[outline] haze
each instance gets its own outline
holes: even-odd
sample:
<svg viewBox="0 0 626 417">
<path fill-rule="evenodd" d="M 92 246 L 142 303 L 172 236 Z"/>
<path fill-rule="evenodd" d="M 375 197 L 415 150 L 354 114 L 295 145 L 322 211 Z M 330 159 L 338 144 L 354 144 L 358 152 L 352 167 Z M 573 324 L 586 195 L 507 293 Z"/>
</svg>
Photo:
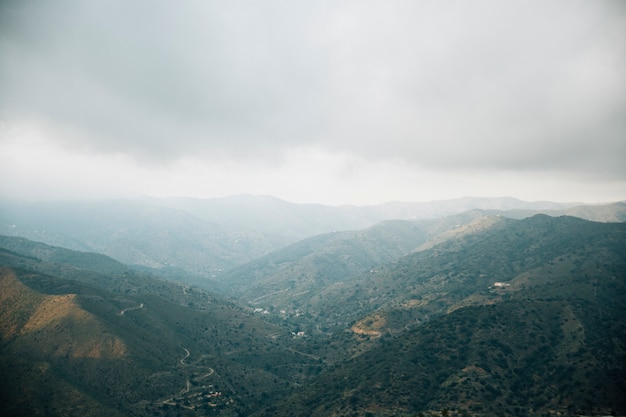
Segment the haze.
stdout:
<svg viewBox="0 0 626 417">
<path fill-rule="evenodd" d="M 626 200 L 626 3 L 619 1 L 341 1 L 269 1 L 89 2 L 71 1 L 3 1 L 0 6 L 0 198 L 32 199 L 116 197 L 136 195 L 214 197 L 240 193 L 271 194 L 291 201 L 336 204 L 373 204 L 391 200 L 422 201 L 471 195 L 490 196 L 510 195 L 521 199 L 592 202 Z"/>
</svg>

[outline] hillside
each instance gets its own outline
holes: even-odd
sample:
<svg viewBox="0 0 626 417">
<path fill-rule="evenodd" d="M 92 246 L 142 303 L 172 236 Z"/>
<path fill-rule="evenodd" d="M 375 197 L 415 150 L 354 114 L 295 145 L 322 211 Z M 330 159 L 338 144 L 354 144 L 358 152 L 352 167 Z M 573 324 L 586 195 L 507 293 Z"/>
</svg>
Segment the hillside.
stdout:
<svg viewBox="0 0 626 417">
<path fill-rule="evenodd" d="M 336 232 L 320 235 L 303 240 L 222 274 L 217 279 L 228 294 L 239 299 L 242 303 L 267 309 L 288 311 L 307 310 L 311 308 L 311 300 L 319 297 L 321 293 L 336 284 L 353 280 L 363 274 L 376 270 L 383 265 L 391 263 L 408 254 L 436 237 L 459 228 L 484 216 L 481 212 L 473 211 L 462 214 L 437 219 L 421 220 L 395 220 L 385 221 L 364 230 Z"/>
<path fill-rule="evenodd" d="M 415 245 L 414 252 L 398 258 L 387 263 L 376 263 L 376 256 L 359 257 L 366 243 L 370 243 L 368 254 L 380 252 L 390 241 L 372 239 L 376 231 L 385 230 L 385 225 L 364 231 L 355 238 L 345 234 L 328 235 L 305 241 L 232 271 L 228 276 L 235 284 L 246 279 L 256 284 L 238 293 L 243 301 L 268 310 L 279 311 L 297 307 L 308 331 L 315 332 L 321 324 L 334 332 L 365 318 L 378 327 L 367 330 L 379 334 L 401 330 L 407 325 L 417 324 L 435 314 L 470 303 L 481 303 L 500 295 L 490 290 L 497 281 L 508 285 L 523 281 L 523 277 L 538 268 L 556 266 L 573 257 L 581 258 L 578 262 L 595 257 L 596 245 L 608 245 L 609 239 L 618 239 L 624 224 L 596 223 L 570 217 L 554 218 L 542 215 L 522 220 L 486 216 L 477 211 L 462 216 L 404 224 L 405 229 L 419 231 L 410 242 Z M 354 259 L 364 259 L 362 263 L 356 263 Z M 361 321 L 358 327 L 365 331 Z"/>
<path fill-rule="evenodd" d="M 623 394 L 626 390 L 625 363 L 626 341 L 625 308 L 613 309 L 579 300 L 549 298 L 544 300 L 506 301 L 498 304 L 462 308 L 390 340 L 318 377 L 315 381 L 287 400 L 252 415 L 256 417 L 267 416 L 412 416 L 423 413 L 458 415 L 490 416 L 495 415 L 523 416 L 564 415 L 625 415 L 626 403 Z"/>
<path fill-rule="evenodd" d="M 155 270 L 158 275 L 182 282 L 213 288 L 210 281 L 228 270 L 254 260 L 302 239 L 331 232 L 364 229 L 386 220 L 408 220 L 446 218 L 471 210 L 483 210 L 509 217 L 523 218 L 542 212 L 553 215 L 570 214 L 598 221 L 623 221 L 625 217 L 624 203 L 578 207 L 574 203 L 526 202 L 510 198 L 472 198 L 416 203 L 393 202 L 374 206 L 327 206 L 315 204 L 295 204 L 271 197 L 242 195 L 214 199 L 146 198 L 141 199 L 55 202 L 0 202 L 0 234 L 20 237 L 70 249 L 103 253 L 121 262 Z"/>
<path fill-rule="evenodd" d="M 547 269 L 562 273 L 566 272 L 578 275 L 583 273 L 617 273 L 613 270 L 605 271 L 594 266 L 597 258 L 605 255 L 602 251 L 610 251 L 613 263 L 617 261 L 620 251 L 614 242 L 623 239 L 624 224 L 610 224 L 594 223 L 574 218 L 556 218 L 541 215 L 519 221 L 499 217 L 495 218 L 486 217 L 477 226 L 474 232 L 460 234 L 424 250 L 418 251 L 359 279 L 331 287 L 319 296 L 318 310 L 356 319 L 372 311 L 382 309 L 401 312 L 416 322 L 428 318 L 430 314 L 460 307 L 469 303 L 481 303 L 503 295 L 494 286 L 496 282 L 501 282 L 509 292 L 522 287 L 525 277 Z M 559 269 L 567 265 L 572 269 L 565 271 Z M 397 327 L 390 324 L 389 329 Z"/>
<path fill-rule="evenodd" d="M 449 409 L 460 415 L 580 415 L 625 414 L 626 364 L 626 303 L 622 297 L 626 289 L 626 224 L 601 224 L 568 217 L 558 218 L 537 216 L 521 221 L 498 218 L 485 219 L 485 228 L 443 241 L 428 249 L 412 254 L 357 282 L 345 283 L 320 297 L 322 316 L 353 317 L 350 333 L 340 331 L 316 346 L 318 354 L 336 355 L 337 346 L 343 346 L 351 358 L 318 377 L 316 381 L 285 401 L 254 415 L 327 416 L 351 415 L 370 416 L 412 415 Z"/>
<path fill-rule="evenodd" d="M 222 296 L 197 287 L 156 278 L 100 254 L 74 251 L 14 237 L 0 236 L 0 369 L 6 377 L 2 386 L 3 415 L 286 416 L 413 416 L 422 413 L 438 415 L 625 415 L 626 335 L 626 223 L 597 223 L 576 218 L 540 215 L 518 220 L 476 212 L 424 221 L 389 221 L 362 231 L 332 233 L 305 240 L 232 271 L 231 292 L 243 294 L 241 307 Z M 289 281 L 311 293 L 303 298 L 271 293 Z M 284 302 L 300 302 L 298 310 L 287 311 Z M 253 291 L 266 291 L 267 297 L 248 299 Z"/>
<path fill-rule="evenodd" d="M 581 218 L 593 221 L 606 222 L 626 222 L 626 202 L 621 201 L 609 204 L 597 205 L 587 205 L 577 206 L 557 211 L 549 211 L 545 214 L 552 215 L 567 215 Z"/>
<path fill-rule="evenodd" d="M 626 222 L 626 202 L 623 201 L 605 204 L 585 205 L 577 205 L 569 208 L 537 210 L 529 209 L 521 209 L 517 208 L 508 210 L 485 210 L 486 213 L 493 215 L 499 214 L 510 218 L 523 219 L 538 214 L 545 214 L 553 217 L 566 216 L 578 217 L 587 220 L 601 222 Z"/>
<path fill-rule="evenodd" d="M 270 324 L 230 303 L 196 288 L 173 284 L 131 272 L 110 271 L 120 265 L 102 255 L 73 253 L 74 264 L 84 263 L 97 270 L 80 268 L 70 264 L 52 263 L 34 256 L 54 253 L 58 249 L 20 239 L 11 249 L 1 249 L 0 300 L 0 367 L 3 371 L 2 395 L 4 415 L 169 415 L 173 410 L 178 415 L 198 415 L 210 410 L 216 415 L 242 415 L 288 393 L 292 387 L 320 370 L 320 362 L 295 350 L 290 329 Z M 15 238 L 4 238 L 4 246 Z M 95 263 L 93 257 L 103 258 Z"/>
<path fill-rule="evenodd" d="M 25 237 L 32 240 L 76 250 L 103 253 L 125 264 L 138 265 L 159 270 L 162 275 L 176 268 L 183 270 L 190 274 L 209 279 L 224 270 L 252 260 L 284 245 L 283 241 L 253 230 L 225 225 L 200 219 L 187 212 L 158 206 L 144 201 L 126 200 L 110 200 L 112 201 L 37 203 L 5 203 L 0 206 L 0 234 Z"/>
</svg>

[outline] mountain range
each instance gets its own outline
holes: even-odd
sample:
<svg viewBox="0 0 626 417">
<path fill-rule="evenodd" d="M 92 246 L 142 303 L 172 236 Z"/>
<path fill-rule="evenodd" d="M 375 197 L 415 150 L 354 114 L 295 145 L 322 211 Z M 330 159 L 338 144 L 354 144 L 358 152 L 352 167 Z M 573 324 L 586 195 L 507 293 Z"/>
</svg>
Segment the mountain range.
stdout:
<svg viewBox="0 0 626 417">
<path fill-rule="evenodd" d="M 327 206 L 315 204 L 294 204 L 273 197 L 242 195 L 212 199 L 170 198 L 143 198 L 131 200 L 98 200 L 88 201 L 26 202 L 10 201 L 0 202 L 0 234 L 22 237 L 71 249 L 105 254 L 123 263 L 157 270 L 159 275 L 184 282 L 198 284 L 211 288 L 211 281 L 224 272 L 306 238 L 335 231 L 362 230 L 386 220 L 412 220 L 440 218 L 473 210 L 482 210 L 489 214 L 498 214 L 509 217 L 523 218 L 540 213 L 555 215 L 573 215 L 595 221 L 626 221 L 626 203 L 622 202 L 602 205 L 582 205 L 574 203 L 526 202 L 512 198 L 469 198 L 419 203 L 392 202 L 374 206 Z"/>
<path fill-rule="evenodd" d="M 335 208 L 303 206 L 268 199 L 284 208 L 282 231 L 269 222 L 269 211 L 257 210 L 265 230 L 248 218 L 237 223 L 232 203 L 249 195 L 218 202 L 182 200 L 41 205 L 3 204 L 1 217 L 4 236 L 0 236 L 0 325 L 1 410 L 3 415 L 224 416 L 313 416 L 520 415 L 626 415 L 626 301 L 626 241 L 625 204 L 558 207 L 545 202 L 542 215 L 507 198 L 466 209 L 471 199 L 456 200 L 438 215 L 423 216 L 406 206 L 371 207 L 350 218 L 360 207 Z M 96 250 L 126 243 L 151 261 L 123 263 Z M 290 209 L 294 219 L 312 218 L 309 230 L 286 217 Z M 220 204 L 232 217 L 216 218 Z M 384 218 L 389 207 L 397 218 Z M 590 221 L 564 213 L 604 220 Z M 124 256 L 139 256 L 130 248 Z"/>
</svg>

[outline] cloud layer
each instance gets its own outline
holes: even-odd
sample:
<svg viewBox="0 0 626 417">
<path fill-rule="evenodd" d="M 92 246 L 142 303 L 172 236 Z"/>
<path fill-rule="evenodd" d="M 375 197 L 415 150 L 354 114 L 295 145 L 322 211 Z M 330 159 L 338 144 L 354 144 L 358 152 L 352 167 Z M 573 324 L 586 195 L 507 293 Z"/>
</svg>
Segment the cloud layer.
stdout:
<svg viewBox="0 0 626 417">
<path fill-rule="evenodd" d="M 17 126 L 35 126 L 45 133 L 45 142 L 70 152 L 130 158 L 140 164 L 175 166 L 192 157 L 216 165 L 227 163 L 289 166 L 289 157 L 308 150 L 339 156 L 349 171 L 349 160 L 442 172 L 556 172 L 564 177 L 626 182 L 626 6 L 620 1 L 422 1 L 353 1 L 337 2 L 275 1 L 87 2 L 67 0 L 58 2 L 10 1 L 0 5 L 0 116 L 5 126 L 4 142 L 17 140 L 7 132 Z"/>
</svg>

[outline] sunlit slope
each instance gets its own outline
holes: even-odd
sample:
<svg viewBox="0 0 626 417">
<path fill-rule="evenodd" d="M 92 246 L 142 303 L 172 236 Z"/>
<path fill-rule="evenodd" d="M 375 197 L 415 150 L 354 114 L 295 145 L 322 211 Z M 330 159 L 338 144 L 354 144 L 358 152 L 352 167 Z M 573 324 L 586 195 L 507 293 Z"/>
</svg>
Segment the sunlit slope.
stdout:
<svg viewBox="0 0 626 417">
<path fill-rule="evenodd" d="M 77 358 L 123 358 L 126 353 L 126 346 L 122 340 L 107 332 L 105 326 L 91 313 L 82 308 L 77 299 L 77 294 L 44 294 L 37 292 L 20 282 L 11 269 L 3 269 L 0 273 L 0 315 L 3 319 L 0 325 L 3 340 L 13 340 L 19 337 L 26 343 L 31 342 L 36 343 L 39 351 L 44 355 Z M 55 340 L 54 334 L 64 334 L 63 340 Z"/>
<path fill-rule="evenodd" d="M 93 314 L 84 309 L 77 300 L 76 294 L 46 294 L 33 290 L 18 280 L 14 271 L 3 267 L 0 271 L 0 329 L 2 340 L 0 347 L 2 374 L 3 408 L 8 415 L 123 415 L 100 397 L 93 386 L 89 387 L 76 379 L 88 379 L 88 375 L 80 376 L 84 371 L 103 376 L 102 364 L 120 376 L 121 381 L 108 389 L 130 389 L 123 381 L 128 378 L 129 363 L 127 346 L 123 340 L 108 331 L 106 326 Z M 103 383 L 111 384 L 111 378 L 103 378 Z"/>
</svg>

